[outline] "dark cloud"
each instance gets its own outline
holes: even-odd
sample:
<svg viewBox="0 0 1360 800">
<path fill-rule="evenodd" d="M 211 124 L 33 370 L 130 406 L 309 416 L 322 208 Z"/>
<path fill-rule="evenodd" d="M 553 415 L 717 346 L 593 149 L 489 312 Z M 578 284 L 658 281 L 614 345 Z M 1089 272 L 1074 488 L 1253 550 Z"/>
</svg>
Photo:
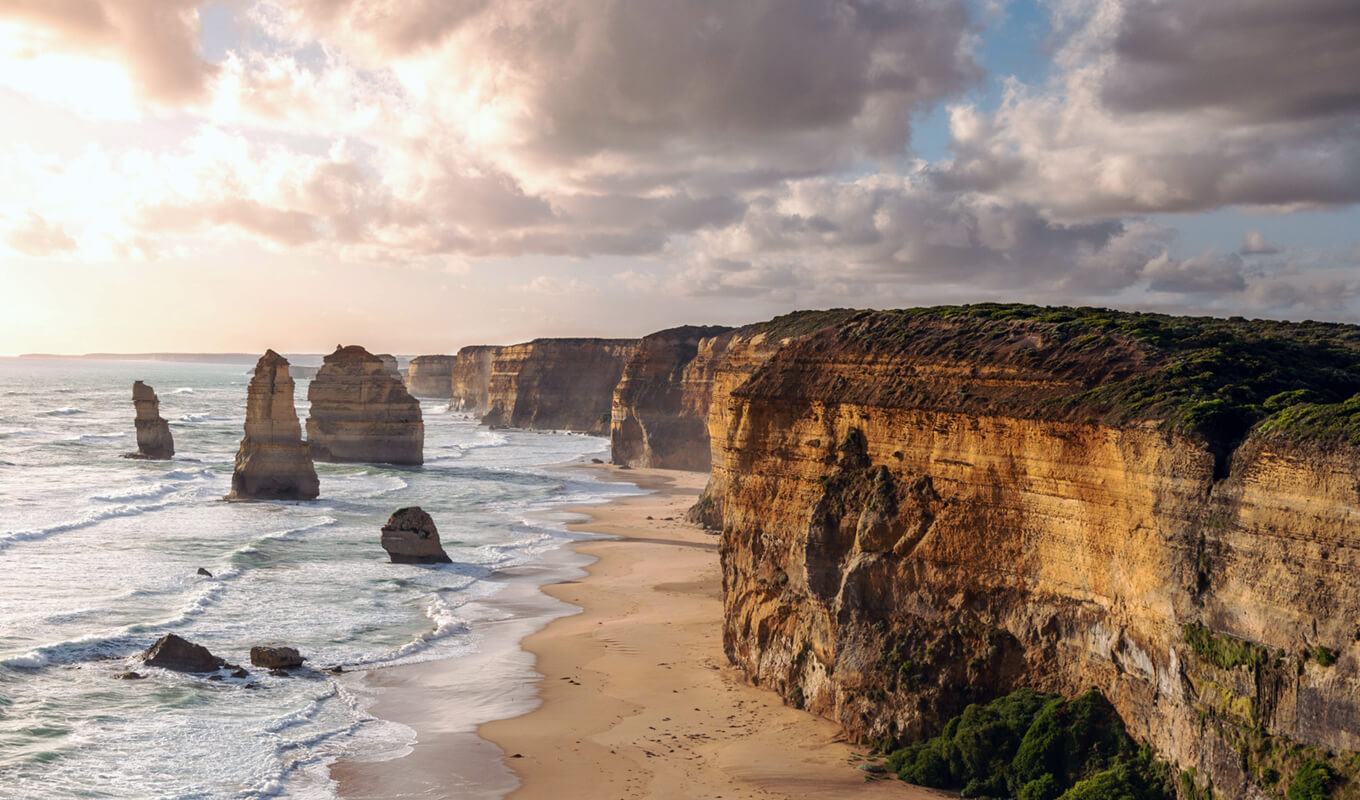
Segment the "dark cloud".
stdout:
<svg viewBox="0 0 1360 800">
<path fill-rule="evenodd" d="M 44 34 L 42 48 L 115 59 L 125 64 L 142 92 L 153 101 L 169 104 L 181 104 L 201 99 L 216 68 L 202 58 L 199 46 L 200 27 L 197 10 L 201 0 L 0 0 L 0 18 L 20 22 Z"/>
<path fill-rule="evenodd" d="M 1148 263 L 1142 272 L 1149 280 L 1148 287 L 1151 291 L 1181 294 L 1197 294 L 1202 293 L 1219 294 L 1243 291 L 1247 286 L 1241 258 L 1235 254 L 1224 257 L 1208 255 L 1181 260 L 1172 259 L 1164 255 Z"/>
</svg>

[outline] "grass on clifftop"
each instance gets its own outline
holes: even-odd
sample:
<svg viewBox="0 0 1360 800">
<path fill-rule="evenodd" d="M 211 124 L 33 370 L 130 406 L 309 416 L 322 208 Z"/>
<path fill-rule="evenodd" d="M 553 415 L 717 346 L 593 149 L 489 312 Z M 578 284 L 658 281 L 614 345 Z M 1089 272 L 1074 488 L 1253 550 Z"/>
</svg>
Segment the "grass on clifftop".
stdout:
<svg viewBox="0 0 1360 800">
<path fill-rule="evenodd" d="M 1148 354 L 1150 364 L 1132 374 L 1116 374 L 1083 392 L 1052 402 L 1054 413 L 1067 409 L 1100 412 L 1109 423 L 1162 419 L 1172 429 L 1202 435 L 1219 454 L 1229 452 L 1259 423 L 1263 433 L 1304 438 L 1342 439 L 1360 444 L 1360 326 L 1317 322 L 1293 323 L 1235 318 L 1183 317 L 1086 307 L 1078 308 L 986 303 L 911 309 L 877 315 L 876 324 L 864 326 L 875 338 L 889 339 L 895 326 L 907 337 L 916 320 L 931 319 L 970 323 L 961 334 L 979 344 L 1012 332 L 1017 324 L 1044 337 L 1049 352 L 1058 352 L 1069 362 L 1087 352 L 1087 364 L 1097 369 L 1112 358 L 1118 342 L 1132 343 Z"/>
<path fill-rule="evenodd" d="M 1169 767 L 1156 761 L 1148 748 L 1139 748 L 1126 732 L 1122 720 L 1105 698 L 1093 690 L 1069 702 L 1058 696 L 1022 689 L 983 705 L 975 703 L 949 722 L 940 735 L 899 749 L 889 756 L 886 765 L 904 781 L 935 788 L 960 790 L 964 798 L 1017 798 L 1021 800 L 1171 800 L 1174 796 Z"/>
</svg>

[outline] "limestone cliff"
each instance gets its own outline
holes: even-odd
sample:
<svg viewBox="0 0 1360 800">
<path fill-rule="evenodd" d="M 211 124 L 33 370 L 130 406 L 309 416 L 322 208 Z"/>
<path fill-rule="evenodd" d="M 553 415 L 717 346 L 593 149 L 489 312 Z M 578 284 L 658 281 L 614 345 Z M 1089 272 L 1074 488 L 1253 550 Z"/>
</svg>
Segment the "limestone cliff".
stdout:
<svg viewBox="0 0 1360 800">
<path fill-rule="evenodd" d="M 1247 323 L 1265 334 L 1237 335 L 1231 323 L 1004 308 L 867 313 L 779 348 L 713 413 L 714 480 L 720 491 L 726 651 L 751 678 L 838 722 L 859 741 L 904 740 L 933 731 L 965 705 L 1024 686 L 1074 696 L 1094 686 L 1112 701 L 1133 735 L 1223 798 L 1280 797 L 1303 755 L 1330 764 L 1346 792 L 1357 788 L 1351 754 L 1360 749 L 1360 525 L 1359 435 L 1316 437 L 1318 426 L 1360 425 L 1360 398 L 1340 424 L 1331 406 L 1316 405 L 1257 421 L 1307 392 L 1320 404 L 1360 391 L 1356 329 Z"/>
<path fill-rule="evenodd" d="M 248 389 L 245 434 L 236 457 L 229 500 L 268 499 L 279 500 L 311 500 L 319 496 L 319 484 L 308 446 L 301 438 L 301 428 L 294 405 L 294 380 L 290 377 L 288 360 L 269 349 L 258 362 Z"/>
<path fill-rule="evenodd" d="M 398 360 L 394 355 L 384 353 L 375 355 L 382 363 L 386 371 L 390 374 L 401 379 L 401 372 Z"/>
<path fill-rule="evenodd" d="M 488 411 L 482 420 L 487 424 L 521 428 L 601 433 L 608 430 L 613 394 L 624 367 L 636 349 L 637 340 L 609 339 L 567 339 L 542 339 L 497 349 L 493 357 L 488 392 Z"/>
<path fill-rule="evenodd" d="M 424 428 L 420 404 L 407 390 L 402 381 L 388 370 L 381 359 L 358 346 L 340 347 L 326 358 L 316 377 L 308 387 L 310 411 L 306 425 L 308 445 L 314 460 L 336 462 L 367 462 L 415 465 L 423 463 Z"/>
<path fill-rule="evenodd" d="M 707 471 L 711 461 L 706 419 L 712 394 L 711 381 L 703 379 L 702 369 L 690 369 L 703 345 L 712 353 L 715 338 L 728 333 L 731 328 L 718 326 L 685 326 L 651 334 L 640 340 L 636 351 L 625 367 L 614 393 L 611 418 L 611 450 L 613 463 L 627 466 Z"/>
<path fill-rule="evenodd" d="M 452 371 L 457 357 L 446 355 L 424 355 L 413 358 L 409 365 L 407 383 L 408 389 L 412 394 L 420 397 L 441 398 L 450 398 Z"/>
<path fill-rule="evenodd" d="M 452 371 L 451 384 L 450 410 L 460 412 L 479 417 L 485 415 L 489 409 L 489 393 L 492 365 L 495 353 L 499 347 L 479 345 L 463 347 L 459 351 Z"/>
<path fill-rule="evenodd" d="M 174 454 L 174 443 L 168 424 L 159 414 L 159 400 L 153 389 L 141 381 L 135 381 L 133 388 L 133 401 L 135 409 L 135 426 L 138 449 L 136 453 L 128 454 L 128 458 L 159 460 L 170 459 Z"/>
</svg>

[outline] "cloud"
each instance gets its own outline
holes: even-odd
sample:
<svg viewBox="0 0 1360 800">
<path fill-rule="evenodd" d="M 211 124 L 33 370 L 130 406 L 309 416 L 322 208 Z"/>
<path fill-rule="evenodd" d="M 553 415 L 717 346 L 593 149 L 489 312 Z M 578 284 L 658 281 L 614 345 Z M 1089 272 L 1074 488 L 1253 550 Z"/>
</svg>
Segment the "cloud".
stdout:
<svg viewBox="0 0 1360 800">
<path fill-rule="evenodd" d="M 183 104 L 201 99 L 216 68 L 203 59 L 199 46 L 200 25 L 197 10 L 201 0 L 0 0 L 0 22 L 18 23 L 15 30 L 33 57 L 54 51 L 114 61 L 126 67 L 145 97 L 160 104 Z"/>
<path fill-rule="evenodd" d="M 1182 260 L 1172 259 L 1164 254 L 1148 263 L 1141 272 L 1149 279 L 1148 287 L 1151 291 L 1181 294 L 1195 294 L 1202 293 L 1219 294 L 1243 291 L 1247 286 L 1241 258 L 1235 254 L 1224 257 L 1209 254 Z"/>
<path fill-rule="evenodd" d="M 1271 255 L 1280 253 L 1281 249 L 1276 245 L 1268 241 L 1260 231 L 1251 230 L 1246 233 L 1243 247 L 1238 251 L 1240 255 Z"/>
<path fill-rule="evenodd" d="M 67 234 L 61 225 L 54 223 L 30 211 L 21 221 L 0 228 L 0 235 L 5 243 L 15 252 L 32 257 L 43 258 L 65 255 L 77 250 L 77 241 Z"/>
</svg>

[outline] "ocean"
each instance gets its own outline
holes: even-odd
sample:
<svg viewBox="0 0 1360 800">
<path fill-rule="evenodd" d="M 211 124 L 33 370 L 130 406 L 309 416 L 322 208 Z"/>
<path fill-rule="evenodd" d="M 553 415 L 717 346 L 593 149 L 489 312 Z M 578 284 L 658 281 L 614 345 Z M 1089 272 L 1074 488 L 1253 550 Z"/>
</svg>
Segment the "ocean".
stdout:
<svg viewBox="0 0 1360 800">
<path fill-rule="evenodd" d="M 607 456 L 608 440 L 571 434 L 491 430 L 426 400 L 424 467 L 317 464 L 322 497 L 314 502 L 224 503 L 243 426 L 249 366 L 0 358 L 0 796 L 7 798 L 330 798 L 336 796 L 327 766 L 341 757 L 399 755 L 414 738 L 411 729 L 370 715 L 373 697 L 351 673 L 418 661 L 457 658 L 478 650 L 480 621 L 505 617 L 496 603 L 504 572 L 541 563 L 580 535 L 565 532 L 563 506 L 592 504 L 637 491 L 632 485 L 594 481 L 585 470 L 560 470 L 562 464 Z M 452 565 L 391 565 L 379 544 L 379 529 L 393 510 L 418 504 L 433 516 Z M 249 678 L 218 681 L 146 667 L 135 656 L 165 633 L 175 633 L 252 672 Z M 136 449 L 131 388 L 138 378 L 155 387 L 175 441 L 176 457 L 168 462 L 123 459 Z M 273 677 L 248 665 L 251 645 L 296 646 L 311 667 L 289 677 Z M 307 380 L 298 380 L 295 403 L 305 421 Z M 114 679 L 129 669 L 149 676 L 140 682 Z M 345 677 L 325 671 L 343 664 Z"/>
</svg>

